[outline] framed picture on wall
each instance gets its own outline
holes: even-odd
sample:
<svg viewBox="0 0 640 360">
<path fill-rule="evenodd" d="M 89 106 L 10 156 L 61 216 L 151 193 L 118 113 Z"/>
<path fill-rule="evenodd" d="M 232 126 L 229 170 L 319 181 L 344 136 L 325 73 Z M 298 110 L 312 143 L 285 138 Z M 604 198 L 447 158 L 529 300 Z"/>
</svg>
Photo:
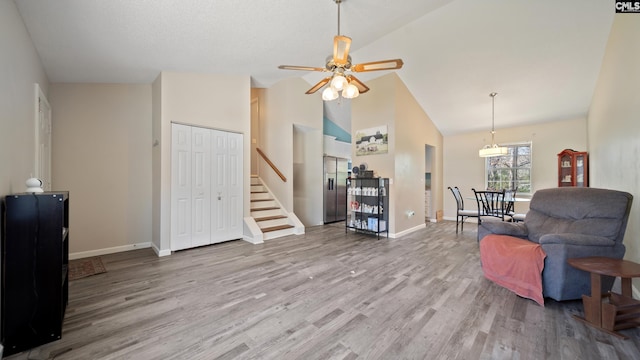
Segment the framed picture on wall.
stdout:
<svg viewBox="0 0 640 360">
<path fill-rule="evenodd" d="M 387 153 L 388 151 L 388 132 L 387 125 L 365 129 L 357 130 L 353 139 L 355 142 L 357 156 L 380 154 Z"/>
</svg>

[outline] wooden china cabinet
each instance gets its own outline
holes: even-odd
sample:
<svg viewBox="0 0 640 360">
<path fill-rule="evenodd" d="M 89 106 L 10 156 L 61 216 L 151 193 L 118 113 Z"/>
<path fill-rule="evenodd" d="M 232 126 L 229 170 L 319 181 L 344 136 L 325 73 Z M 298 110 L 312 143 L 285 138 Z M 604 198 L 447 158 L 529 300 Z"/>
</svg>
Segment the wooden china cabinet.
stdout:
<svg viewBox="0 0 640 360">
<path fill-rule="evenodd" d="M 571 149 L 566 149 L 558 154 L 558 187 L 588 187 L 588 153 L 586 152 L 575 151 Z"/>
</svg>

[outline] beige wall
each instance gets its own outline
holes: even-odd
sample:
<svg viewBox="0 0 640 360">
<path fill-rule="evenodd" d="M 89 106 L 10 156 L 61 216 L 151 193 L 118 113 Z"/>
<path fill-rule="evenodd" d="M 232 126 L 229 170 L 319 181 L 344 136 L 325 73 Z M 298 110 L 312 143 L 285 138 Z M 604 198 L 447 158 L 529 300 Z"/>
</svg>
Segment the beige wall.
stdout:
<svg viewBox="0 0 640 360">
<path fill-rule="evenodd" d="M 557 154 L 567 148 L 582 151 L 587 150 L 586 118 L 578 118 L 560 121 L 511 128 L 496 128 L 495 142 L 505 144 L 532 141 L 532 187 L 533 191 L 545 188 L 557 187 Z M 444 219 L 455 220 L 456 208 L 455 200 L 447 187 L 458 186 L 464 197 L 473 197 L 472 187 L 478 190 L 485 188 L 485 159 L 478 157 L 478 149 L 491 142 L 490 127 L 488 122 L 488 130 L 484 132 L 477 132 L 446 136 L 444 140 Z M 516 203 L 516 212 L 526 212 L 528 208 L 527 203 Z M 476 201 L 465 199 L 465 208 L 476 209 Z"/>
<path fill-rule="evenodd" d="M 234 76 L 210 74 L 162 72 L 153 85 L 153 99 L 161 104 L 154 103 L 153 125 L 154 141 L 157 140 L 159 149 L 153 152 L 154 174 L 159 173 L 159 182 L 154 179 L 153 188 L 154 199 L 153 248 L 160 255 L 170 254 L 171 158 L 171 126 L 172 122 L 234 132 L 243 134 L 244 170 L 244 217 L 249 215 L 250 187 L 249 183 L 250 171 L 250 76 Z"/>
<path fill-rule="evenodd" d="M 352 114 L 351 125 L 352 147 L 351 157 L 353 166 L 357 166 L 363 163 L 367 164 L 368 169 L 373 170 L 375 176 L 391 179 L 395 177 L 395 148 L 398 140 L 395 129 L 396 123 L 396 90 L 396 81 L 392 76 L 387 75 L 366 82 L 371 90 L 352 101 Z M 388 153 L 382 154 L 359 156 L 356 155 L 356 133 L 361 130 L 387 125 L 388 137 Z M 390 195 L 394 193 L 395 183 L 390 186 Z M 390 201 L 394 201 L 394 197 L 390 197 Z"/>
<path fill-rule="evenodd" d="M 51 87 L 50 103 L 53 110 L 54 128 L 52 136 L 52 176 L 55 189 L 70 191 L 70 257 L 83 257 L 150 246 L 151 237 L 151 86 L 126 84 L 67 84 L 53 83 Z"/>
<path fill-rule="evenodd" d="M 35 83 L 39 84 L 43 92 L 47 95 L 49 84 L 38 55 L 13 1 L 0 0 L 0 198 L 12 193 L 22 192 L 26 189 L 25 180 L 35 173 L 35 118 L 36 114 L 35 101 Z"/>
<path fill-rule="evenodd" d="M 353 166 L 358 166 L 363 163 L 367 163 L 367 168 L 374 171 L 374 176 L 390 179 L 389 190 L 389 209 L 383 209 L 389 213 L 388 223 L 389 235 L 393 236 L 398 230 L 395 223 L 397 208 L 396 210 L 397 196 L 396 189 L 398 183 L 402 184 L 402 179 L 396 179 L 395 166 L 396 145 L 398 141 L 396 130 L 396 81 L 392 76 L 386 75 L 366 82 L 371 90 L 352 101 L 352 113 L 351 126 L 352 146 L 351 157 Z M 357 131 L 387 125 L 388 153 L 360 156 L 356 156 Z"/>
<path fill-rule="evenodd" d="M 396 226 L 396 234 L 424 223 L 425 219 L 424 193 L 425 185 L 425 176 L 427 159 L 425 157 L 425 145 L 432 145 L 435 153 L 431 171 L 433 173 L 431 199 L 434 211 L 442 209 L 442 177 L 443 173 L 442 160 L 443 137 L 429 117 L 420 106 L 401 80 L 393 74 L 396 84 L 396 108 L 395 171 L 396 184 L 394 214 Z M 411 217 L 407 216 L 406 211 L 414 211 L 415 215 Z"/>
<path fill-rule="evenodd" d="M 590 109 L 588 119 L 591 186 L 626 191 L 635 196 L 624 242 L 627 248 L 625 258 L 640 263 L 640 126 L 638 105 L 640 101 L 640 44 L 637 37 L 640 32 L 640 19 L 632 14 L 620 14 L 615 16 L 603 63 Z M 637 278 L 634 282 L 636 289 L 640 289 L 640 282 Z"/>
<path fill-rule="evenodd" d="M 260 147 L 259 141 L 260 139 L 260 98 L 263 98 L 265 89 L 259 88 L 251 88 L 251 157 L 251 175 L 258 175 L 258 154 L 256 149 Z"/>
<path fill-rule="evenodd" d="M 371 90 L 352 102 L 352 136 L 358 130 L 387 125 L 388 135 L 388 154 L 356 156 L 355 145 L 352 149 L 352 159 L 354 166 L 364 162 L 377 176 L 390 178 L 394 182 L 390 185 L 389 224 L 390 236 L 397 236 L 412 229 L 424 226 L 425 217 L 424 202 L 425 144 L 435 146 L 436 156 L 434 176 L 432 180 L 432 190 L 435 194 L 433 199 L 436 209 L 442 209 L 442 159 L 441 155 L 442 143 L 442 136 L 423 109 L 419 106 L 404 84 L 394 72 L 367 82 Z M 411 217 L 407 216 L 407 211 L 414 211 L 415 215 Z"/>
<path fill-rule="evenodd" d="M 0 181 L 0 197 L 12 193 L 25 191 L 25 180 L 35 173 L 35 83 L 39 84 L 46 96 L 49 84 L 45 73 L 33 44 L 13 1 L 4 1 L 0 2 Z"/>
<path fill-rule="evenodd" d="M 318 160 L 322 159 L 323 143 L 322 129 L 299 125 L 293 125 L 293 171 L 291 180 L 293 188 L 293 211 L 305 227 L 324 224 L 324 195 L 323 191 L 324 181 L 323 163 L 318 167 Z"/>
<path fill-rule="evenodd" d="M 293 147 L 294 125 L 319 130 L 312 134 L 320 139 L 313 143 L 322 145 L 322 136 L 323 114 L 322 100 L 319 94 L 309 95 L 304 94 L 311 87 L 308 83 L 300 78 L 290 78 L 281 81 L 261 93 L 260 104 L 260 147 L 287 179 L 284 183 L 263 160 L 259 160 L 258 174 L 280 202 L 286 211 L 290 212 L 294 211 L 293 166 L 294 162 Z M 313 159 L 315 169 L 322 169 L 322 146 L 315 150 L 316 155 Z M 317 191 L 322 192 L 321 175 L 318 179 Z M 305 199 L 298 199 L 303 204 Z M 322 206 L 322 202 L 314 206 Z M 308 200 L 308 205 L 314 202 Z"/>
<path fill-rule="evenodd" d="M 152 144 L 153 144 L 151 157 L 152 169 L 152 246 L 155 252 L 159 255 L 166 255 L 170 254 L 170 241 L 166 238 L 167 244 L 163 252 L 159 251 L 162 247 L 162 234 L 171 234 L 170 221 L 162 221 L 163 215 L 170 220 L 170 206 L 167 210 L 162 208 L 162 194 L 166 192 L 170 192 L 170 184 L 163 183 L 162 179 L 163 169 L 163 156 L 171 156 L 170 149 L 164 149 L 160 145 L 160 140 L 162 137 L 162 110 L 161 106 L 162 86 L 162 77 L 158 76 L 152 84 Z"/>
</svg>

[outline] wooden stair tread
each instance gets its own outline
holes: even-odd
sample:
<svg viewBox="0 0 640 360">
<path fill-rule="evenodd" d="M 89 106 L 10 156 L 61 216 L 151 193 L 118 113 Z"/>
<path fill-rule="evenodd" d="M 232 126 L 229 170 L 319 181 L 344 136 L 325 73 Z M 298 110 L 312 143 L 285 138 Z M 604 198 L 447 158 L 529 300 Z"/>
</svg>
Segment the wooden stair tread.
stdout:
<svg viewBox="0 0 640 360">
<path fill-rule="evenodd" d="M 266 210 L 270 210 L 281 209 L 278 207 L 265 207 L 261 208 L 251 208 L 250 211 L 257 211 Z"/>
<path fill-rule="evenodd" d="M 287 229 L 295 227 L 291 225 L 277 225 L 279 226 L 275 226 L 263 228 L 261 230 L 263 233 L 268 232 L 276 231 L 278 230 L 282 230 Z"/>
<path fill-rule="evenodd" d="M 255 194 L 268 193 L 267 191 L 251 191 L 252 194 Z"/>
<path fill-rule="evenodd" d="M 280 219 L 287 218 L 287 216 L 281 215 L 277 215 L 273 216 L 269 216 L 257 218 L 255 218 L 253 219 L 257 222 L 263 221 L 274 220 Z"/>
<path fill-rule="evenodd" d="M 261 202 L 268 201 L 272 201 L 275 199 L 266 198 L 264 199 L 252 199 L 249 201 L 254 202 Z"/>
</svg>

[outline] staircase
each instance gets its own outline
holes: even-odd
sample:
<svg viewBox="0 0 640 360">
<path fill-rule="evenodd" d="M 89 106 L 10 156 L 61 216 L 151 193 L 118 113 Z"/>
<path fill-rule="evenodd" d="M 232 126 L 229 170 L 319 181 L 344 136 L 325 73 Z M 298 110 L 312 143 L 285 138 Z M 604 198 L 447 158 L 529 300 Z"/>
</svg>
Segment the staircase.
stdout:
<svg viewBox="0 0 640 360">
<path fill-rule="evenodd" d="M 251 217 L 259 229 L 262 235 L 262 240 L 272 239 L 293 234 L 304 234 L 304 227 L 293 213 L 289 213 L 281 207 L 279 202 L 277 201 L 269 190 L 262 182 L 260 178 L 252 175 L 251 180 L 250 211 Z M 254 241 L 258 243 L 262 241 Z M 260 236 L 253 236 L 255 238 Z"/>
</svg>

